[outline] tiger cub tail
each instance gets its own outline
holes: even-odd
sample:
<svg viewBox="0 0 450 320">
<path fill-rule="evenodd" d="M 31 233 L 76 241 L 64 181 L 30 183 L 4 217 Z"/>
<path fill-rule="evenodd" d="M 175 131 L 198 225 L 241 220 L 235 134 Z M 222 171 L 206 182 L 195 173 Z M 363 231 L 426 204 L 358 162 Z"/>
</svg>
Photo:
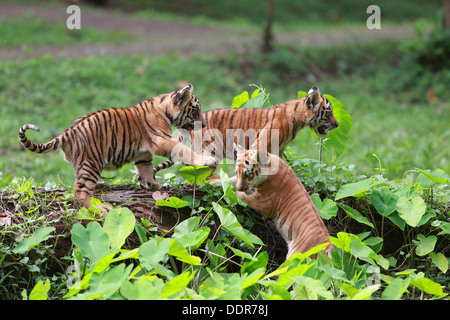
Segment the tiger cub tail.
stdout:
<svg viewBox="0 0 450 320">
<path fill-rule="evenodd" d="M 46 143 L 41 144 L 35 143 L 30 140 L 26 137 L 25 132 L 29 129 L 36 131 L 40 131 L 40 128 L 32 124 L 24 124 L 20 129 L 18 135 L 21 143 L 23 147 L 33 152 L 40 153 L 45 153 L 57 150 L 62 147 L 64 143 L 64 139 L 63 135 L 59 135 L 59 136 Z"/>
<path fill-rule="evenodd" d="M 159 164 L 153 168 L 153 174 L 155 178 L 156 173 L 161 170 L 171 167 L 174 163 L 175 162 L 171 159 L 169 159 Z"/>
</svg>

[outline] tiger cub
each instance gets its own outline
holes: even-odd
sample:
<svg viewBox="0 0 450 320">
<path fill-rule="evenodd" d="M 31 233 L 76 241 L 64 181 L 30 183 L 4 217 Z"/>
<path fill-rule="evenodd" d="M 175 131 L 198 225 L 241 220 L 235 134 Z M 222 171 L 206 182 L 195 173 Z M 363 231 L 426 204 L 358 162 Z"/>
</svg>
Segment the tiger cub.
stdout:
<svg viewBox="0 0 450 320">
<path fill-rule="evenodd" d="M 322 95 L 317 87 L 313 86 L 306 97 L 285 102 L 270 108 L 243 108 L 211 110 L 203 113 L 206 125 L 202 130 L 202 149 L 216 157 L 216 165 L 212 166 L 213 171 L 224 157 L 234 160 L 234 153 L 233 142 L 238 143 L 248 148 L 252 143 L 249 133 L 254 132 L 258 135 L 262 129 L 266 143 L 264 147 L 268 152 L 282 156 L 284 149 L 295 137 L 299 130 L 307 126 L 311 127 L 319 137 L 324 137 L 328 131 L 337 128 L 339 124 L 334 115 L 330 101 Z M 154 173 L 173 165 L 172 158 L 154 167 Z M 278 134 L 278 145 L 272 146 L 273 133 Z M 198 133 L 191 133 L 191 140 L 195 141 Z"/>
<path fill-rule="evenodd" d="M 205 123 L 201 113 L 201 106 L 198 99 L 193 94 L 193 86 L 190 84 L 182 89 L 154 97 L 128 108 L 113 108 L 103 109 L 84 116 L 77 120 L 59 136 L 44 144 L 37 144 L 29 140 L 25 135 L 25 131 L 29 129 L 36 131 L 40 130 L 37 126 L 30 124 L 24 125 L 19 131 L 20 142 L 28 150 L 38 153 L 45 153 L 60 149 L 65 152 L 65 160 L 71 163 L 75 173 L 74 194 L 77 201 L 80 205 L 89 208 L 94 189 L 102 170 L 110 170 L 119 168 L 130 162 L 134 162 L 137 174 L 137 178 L 142 188 L 148 189 L 152 187 L 160 190 L 160 185 L 154 180 L 153 169 L 153 154 L 177 159 L 185 164 L 202 165 L 211 165 L 214 161 L 214 157 L 206 157 L 203 161 L 201 156 L 193 153 L 191 149 L 172 138 L 172 124 L 179 128 L 190 130 L 194 129 L 194 121 L 200 121 L 204 127 Z M 102 210 L 103 216 L 110 210 L 109 206 L 101 204 L 96 207 Z"/>
<path fill-rule="evenodd" d="M 256 211 L 265 217 L 273 219 L 277 228 L 287 243 L 288 247 L 287 258 L 298 252 L 304 253 L 314 247 L 324 243 L 329 243 L 329 234 L 315 206 L 305 188 L 292 169 L 279 156 L 253 149 L 247 150 L 236 144 L 237 155 L 236 166 L 236 195 Z M 330 256 L 333 247 L 330 243 L 324 251 Z"/>
</svg>

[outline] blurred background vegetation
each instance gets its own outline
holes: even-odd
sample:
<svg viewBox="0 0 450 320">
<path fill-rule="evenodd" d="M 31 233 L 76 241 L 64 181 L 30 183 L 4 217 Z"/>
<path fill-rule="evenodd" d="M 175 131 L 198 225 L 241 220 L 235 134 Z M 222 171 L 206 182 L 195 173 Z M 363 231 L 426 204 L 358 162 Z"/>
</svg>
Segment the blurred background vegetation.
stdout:
<svg viewBox="0 0 450 320">
<path fill-rule="evenodd" d="M 286 0 L 273 2 L 273 19 L 272 24 L 273 48 L 269 53 L 261 51 L 269 1 L 218 1 L 196 0 L 172 1 L 138 0 L 132 1 L 109 0 L 85 2 L 42 1 L 38 6 L 34 1 L 5 1 L 0 6 L 0 185 L 4 188 L 16 178 L 31 177 L 40 185 L 49 181 L 68 186 L 73 185 L 73 171 L 60 154 L 37 155 L 21 149 L 17 136 L 20 126 L 31 122 L 41 128 L 41 132 L 29 132 L 29 138 L 36 142 L 46 142 L 69 126 L 78 117 L 104 107 L 126 107 L 159 94 L 172 91 L 186 82 L 192 82 L 205 111 L 230 105 L 234 97 L 245 90 L 252 91 L 250 84 L 260 85 L 270 94 L 269 100 L 272 105 L 296 98 L 298 90 L 307 91 L 314 85 L 341 101 L 353 117 L 353 125 L 344 153 L 337 159 L 326 160 L 335 165 L 355 164 L 355 175 L 373 175 L 379 168 L 378 156 L 384 174 L 391 179 L 400 179 L 406 171 L 416 168 L 450 170 L 448 143 L 450 139 L 450 33 L 445 24 L 444 0 L 414 1 L 375 1 L 381 10 L 381 30 L 368 30 L 366 9 L 373 1 L 344 0 L 340 1 Z M 300 132 L 293 145 L 295 154 L 314 159 L 318 159 L 318 148 L 308 131 Z M 81 7 L 81 30 L 67 30 L 65 22 L 68 16 L 65 8 L 73 2 Z M 108 177 L 131 178 L 131 164 L 116 172 L 104 173 Z"/>
</svg>

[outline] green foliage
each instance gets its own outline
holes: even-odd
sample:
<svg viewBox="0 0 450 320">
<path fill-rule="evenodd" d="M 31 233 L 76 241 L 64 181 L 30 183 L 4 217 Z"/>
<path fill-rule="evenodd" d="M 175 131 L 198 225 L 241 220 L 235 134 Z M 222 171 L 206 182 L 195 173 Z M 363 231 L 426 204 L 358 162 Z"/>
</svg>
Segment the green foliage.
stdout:
<svg viewBox="0 0 450 320">
<path fill-rule="evenodd" d="M 71 44 L 109 42 L 121 42 L 132 39 L 133 37 L 119 30 L 102 32 L 95 29 L 84 27 L 78 30 L 72 32 L 68 32 L 65 24 L 53 24 L 36 17 L 32 14 L 27 14 L 24 20 L 16 17 L 0 21 L 0 33 L 2 36 L 0 44 L 0 48 L 6 48 L 24 46 L 28 52 L 32 53 L 34 48 L 40 46 L 47 44 L 56 45 L 66 45 Z"/>
<path fill-rule="evenodd" d="M 345 148 L 347 138 L 350 131 L 352 127 L 352 118 L 351 116 L 340 101 L 330 95 L 326 94 L 324 96 L 329 100 L 332 106 L 334 115 L 339 124 L 338 128 L 335 129 L 329 132 L 323 142 L 323 147 L 333 159 L 337 158 L 341 155 Z M 312 136 L 318 141 L 321 140 L 311 128 L 309 131 Z M 301 98 L 305 97 L 307 93 L 303 91 L 298 91 L 298 97 Z"/>
<path fill-rule="evenodd" d="M 235 190 L 226 172 L 220 171 L 221 187 L 207 184 L 205 180 L 211 171 L 204 167 L 186 167 L 179 170 L 184 179 L 181 183 L 190 183 L 203 192 L 204 208 L 191 199 L 175 197 L 156 201 L 156 205 L 174 208 L 178 211 L 192 204 L 191 217 L 177 224 L 172 234 L 155 235 L 148 221 L 137 222 L 132 212 L 124 208 L 113 208 L 102 223 L 100 218 L 86 226 L 76 223 L 70 226 L 73 249 L 71 255 L 64 257 L 66 275 L 48 277 L 45 260 L 54 253 L 47 243 L 54 238 L 51 223 L 42 223 L 37 216 L 11 229 L 2 229 L 0 236 L 22 235 L 14 245 L 1 247 L 0 290 L 11 298 L 38 299 L 310 299 L 442 299 L 448 296 L 448 258 L 444 256 L 450 233 L 448 208 L 449 190 L 449 176 L 443 169 L 412 170 L 400 181 L 391 181 L 385 178 L 380 170 L 378 175 L 354 177 L 354 165 L 321 163 L 316 159 L 309 159 L 297 156 L 288 148 L 285 153 L 286 160 L 313 194 L 312 199 L 323 219 L 338 229 L 331 232 L 330 242 L 335 248 L 330 258 L 321 253 L 326 244 L 316 247 L 305 253 L 297 253 L 274 269 L 269 268 L 269 257 L 260 238 L 246 229 L 248 218 L 241 214 L 247 210 L 234 193 Z M 21 206 L 39 201 L 31 180 L 15 183 L 16 199 Z M 11 282 L 11 277 L 22 270 L 34 274 L 24 287 Z M 389 249 L 390 234 L 401 233 L 395 241 L 403 241 L 394 249 Z M 130 246 L 127 239 L 136 230 L 141 243 Z M 77 217 L 95 216 L 95 206 Z M 43 208 L 33 207 L 27 209 L 28 213 L 38 212 Z M 260 91 L 243 103 L 257 99 Z M 309 258 L 314 254 L 319 254 L 317 259 Z M 92 204 L 100 204 L 96 198 Z"/>
</svg>

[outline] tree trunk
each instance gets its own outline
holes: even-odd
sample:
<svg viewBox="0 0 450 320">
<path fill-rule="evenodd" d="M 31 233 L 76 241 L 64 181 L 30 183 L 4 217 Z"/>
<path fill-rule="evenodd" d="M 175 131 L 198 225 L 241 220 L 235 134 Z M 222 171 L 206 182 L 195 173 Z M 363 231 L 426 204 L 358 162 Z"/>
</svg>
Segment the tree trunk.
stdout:
<svg viewBox="0 0 450 320">
<path fill-rule="evenodd" d="M 444 28 L 446 29 L 450 29 L 450 0 L 443 0 L 444 12 Z"/>
<path fill-rule="evenodd" d="M 273 6 L 274 0 L 267 0 L 267 8 L 266 21 L 266 25 L 264 31 L 263 37 L 262 52 L 266 53 L 270 52 L 274 50 L 273 39 L 272 27 L 273 21 Z"/>
</svg>

